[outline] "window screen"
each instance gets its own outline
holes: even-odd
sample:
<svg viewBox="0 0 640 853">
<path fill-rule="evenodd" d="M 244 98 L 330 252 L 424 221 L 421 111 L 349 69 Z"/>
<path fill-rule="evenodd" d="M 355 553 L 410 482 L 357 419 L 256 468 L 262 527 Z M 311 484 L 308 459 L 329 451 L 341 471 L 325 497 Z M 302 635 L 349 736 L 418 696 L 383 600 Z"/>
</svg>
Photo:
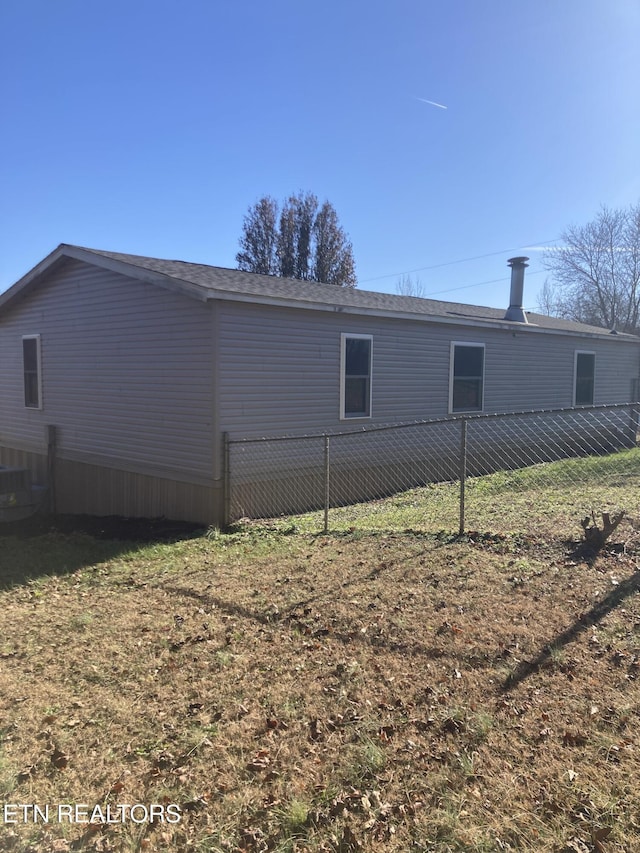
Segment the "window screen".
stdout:
<svg viewBox="0 0 640 853">
<path fill-rule="evenodd" d="M 481 411 L 483 407 L 484 361 L 484 346 L 454 344 L 453 351 L 452 401 L 451 408 L 453 412 L 466 411 Z"/>
<path fill-rule="evenodd" d="M 593 405 L 594 399 L 595 353 L 577 352 L 575 364 L 575 405 Z"/>
<path fill-rule="evenodd" d="M 372 338 L 345 336 L 343 360 L 344 366 L 344 375 L 343 380 L 344 396 L 343 405 L 344 417 L 369 417 L 371 402 L 371 370 Z"/>
<path fill-rule="evenodd" d="M 27 337 L 22 339 L 23 351 L 24 393 L 25 406 L 31 408 L 40 408 L 41 404 L 40 397 L 40 341 L 38 337 Z"/>
</svg>

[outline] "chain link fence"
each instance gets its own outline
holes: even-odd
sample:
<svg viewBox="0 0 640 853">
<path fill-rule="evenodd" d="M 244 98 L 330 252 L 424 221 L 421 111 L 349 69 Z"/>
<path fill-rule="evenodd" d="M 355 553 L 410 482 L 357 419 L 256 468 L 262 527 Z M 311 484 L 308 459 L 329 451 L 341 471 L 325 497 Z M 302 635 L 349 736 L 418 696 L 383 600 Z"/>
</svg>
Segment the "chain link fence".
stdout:
<svg viewBox="0 0 640 853">
<path fill-rule="evenodd" d="M 640 451 L 636 451 L 640 404 L 616 405 L 449 418 L 311 436 L 252 439 L 225 438 L 225 510 L 228 523 L 244 518 L 259 519 L 305 514 L 304 523 L 311 529 L 405 529 L 440 530 L 492 522 L 492 509 L 500 508 L 502 526 L 517 524 L 516 505 L 534 502 L 542 489 L 575 498 L 571 505 L 587 510 L 597 500 L 611 499 L 610 489 L 640 483 Z"/>
</svg>

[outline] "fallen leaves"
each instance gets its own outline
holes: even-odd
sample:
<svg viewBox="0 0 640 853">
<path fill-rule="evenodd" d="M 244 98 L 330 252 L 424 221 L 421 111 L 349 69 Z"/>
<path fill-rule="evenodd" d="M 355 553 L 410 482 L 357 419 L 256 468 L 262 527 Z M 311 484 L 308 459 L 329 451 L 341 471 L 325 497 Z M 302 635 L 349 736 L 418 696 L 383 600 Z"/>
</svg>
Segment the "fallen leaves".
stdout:
<svg viewBox="0 0 640 853">
<path fill-rule="evenodd" d="M 247 764 L 245 768 L 253 772 L 262 772 L 269 769 L 271 761 L 269 750 L 261 749 L 256 752 L 251 760 Z"/>
<path fill-rule="evenodd" d="M 26 689 L 24 680 L 10 677 L 0 711 L 15 728 L 4 730 L 3 750 L 15 769 L 20 797 L 53 790 L 79 792 L 79 779 L 96 798 L 127 802 L 165 790 L 181 805 L 181 835 L 166 825 L 140 839 L 140 849 L 194 850 L 212 844 L 225 853 L 260 853 L 289 847 L 299 853 L 399 852 L 432 843 L 464 849 L 503 844 L 501 849 L 558 848 L 559 839 L 593 853 L 620 853 L 624 826 L 636 842 L 634 780 L 637 775 L 637 674 L 640 669 L 640 615 L 635 595 L 595 626 L 578 618 L 610 589 L 609 578 L 586 564 L 567 569 L 557 553 L 536 571 L 529 564 L 536 542 L 514 556 L 514 539 L 476 536 L 476 545 L 412 537 L 410 547 L 399 537 L 376 535 L 353 542 L 344 537 L 338 558 L 335 540 L 305 540 L 295 559 L 253 556 L 254 539 L 228 546 L 232 560 L 196 541 L 188 581 L 148 555 L 149 584 L 124 588 L 116 567 L 118 609 L 97 601 L 105 621 L 100 633 L 69 650 L 45 624 L 38 624 L 37 648 L 28 675 L 42 675 L 38 703 L 18 701 Z M 539 665 L 506 689 L 505 674 L 542 653 L 575 624 L 577 633 L 566 635 L 549 665 Z M 634 568 L 615 562 L 620 591 Z M 291 806 L 298 799 L 306 816 L 293 824 Z M 386 548 L 384 578 L 370 577 Z M 607 800 L 614 787 L 630 792 L 625 800 Z M 12 657 L 0 660 L 4 675 L 16 668 Z M 541 780 L 549 780 L 548 796 L 536 799 Z M 99 841 L 112 851 L 115 829 Z M 588 791 L 601 809 L 579 799 Z M 43 850 L 53 848 L 48 838 L 37 841 Z M 135 614 L 126 596 L 138 595 Z M 100 583 L 106 584 L 110 572 L 102 566 Z"/>
<path fill-rule="evenodd" d="M 585 745 L 589 741 L 589 736 L 585 732 L 579 731 L 571 731 L 567 730 L 563 735 L 562 740 L 564 746 L 571 747 L 580 747 Z"/>
<path fill-rule="evenodd" d="M 64 770 L 68 766 L 69 760 L 68 755 L 61 750 L 56 746 L 50 756 L 50 761 L 54 768 L 58 770 Z"/>
<path fill-rule="evenodd" d="M 601 827 L 592 827 L 590 831 L 590 838 L 586 839 L 575 835 L 566 842 L 560 853 L 608 853 L 606 845 L 607 840 L 611 837 L 612 831 L 611 827 L 607 826 Z"/>
<path fill-rule="evenodd" d="M 596 853 L 606 853 L 605 843 L 612 833 L 612 829 L 608 826 L 592 829 L 592 840 Z"/>
</svg>

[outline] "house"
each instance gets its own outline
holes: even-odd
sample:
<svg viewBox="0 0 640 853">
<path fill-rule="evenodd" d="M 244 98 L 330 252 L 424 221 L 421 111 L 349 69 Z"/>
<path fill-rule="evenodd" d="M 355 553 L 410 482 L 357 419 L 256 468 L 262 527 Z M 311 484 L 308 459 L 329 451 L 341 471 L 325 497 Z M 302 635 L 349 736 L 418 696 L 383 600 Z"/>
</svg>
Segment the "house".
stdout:
<svg viewBox="0 0 640 853">
<path fill-rule="evenodd" d="M 223 433 L 235 438 L 330 432 L 451 415 L 631 402 L 636 397 L 640 357 L 640 338 L 522 311 L 522 289 L 526 258 L 512 259 L 511 305 L 503 310 L 296 281 L 197 264 L 93 250 L 62 244 L 0 297 L 0 465 L 30 469 L 37 483 L 54 476 L 58 512 L 164 517 L 215 524 L 222 517 Z"/>
</svg>

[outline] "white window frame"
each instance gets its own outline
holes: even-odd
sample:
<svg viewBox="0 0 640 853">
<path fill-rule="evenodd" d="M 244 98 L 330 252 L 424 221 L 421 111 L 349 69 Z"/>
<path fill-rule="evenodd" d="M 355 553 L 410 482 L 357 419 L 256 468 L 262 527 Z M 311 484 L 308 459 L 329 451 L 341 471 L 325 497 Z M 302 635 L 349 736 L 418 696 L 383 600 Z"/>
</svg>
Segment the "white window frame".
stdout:
<svg viewBox="0 0 640 853">
<path fill-rule="evenodd" d="M 449 414 L 458 414 L 484 412 L 485 404 L 485 387 L 486 365 L 486 344 L 482 342 L 458 341 L 451 341 L 450 346 L 449 388 L 448 411 Z M 478 409 L 458 409 L 454 411 L 453 404 L 454 390 L 455 347 L 468 347 L 481 348 L 483 351 L 483 363 L 481 393 L 482 399 L 482 406 Z"/>
<path fill-rule="evenodd" d="M 340 420 L 370 420 L 372 417 L 372 397 L 373 375 L 373 336 L 369 334 L 347 333 L 341 333 L 340 368 Z M 368 414 L 349 414 L 345 412 L 346 374 L 346 341 L 352 339 L 368 340 L 370 344 L 369 367 L 369 389 Z"/>
<path fill-rule="evenodd" d="M 586 406 L 595 404 L 595 390 L 596 368 L 596 359 L 597 355 L 596 351 L 576 350 L 574 352 L 573 383 L 573 406 Z M 589 355 L 593 356 L 593 391 L 591 403 L 582 403 L 578 404 L 576 400 L 577 388 L 577 370 L 578 356 L 581 355 Z"/>
<path fill-rule="evenodd" d="M 23 391 L 24 407 L 31 410 L 42 410 L 43 406 L 42 379 L 41 339 L 40 334 L 22 335 L 22 363 Z M 25 383 L 26 367 L 24 361 L 24 342 L 28 340 L 36 340 L 37 374 L 37 386 L 38 402 L 37 406 L 29 405 L 26 398 L 26 388 Z"/>
</svg>

